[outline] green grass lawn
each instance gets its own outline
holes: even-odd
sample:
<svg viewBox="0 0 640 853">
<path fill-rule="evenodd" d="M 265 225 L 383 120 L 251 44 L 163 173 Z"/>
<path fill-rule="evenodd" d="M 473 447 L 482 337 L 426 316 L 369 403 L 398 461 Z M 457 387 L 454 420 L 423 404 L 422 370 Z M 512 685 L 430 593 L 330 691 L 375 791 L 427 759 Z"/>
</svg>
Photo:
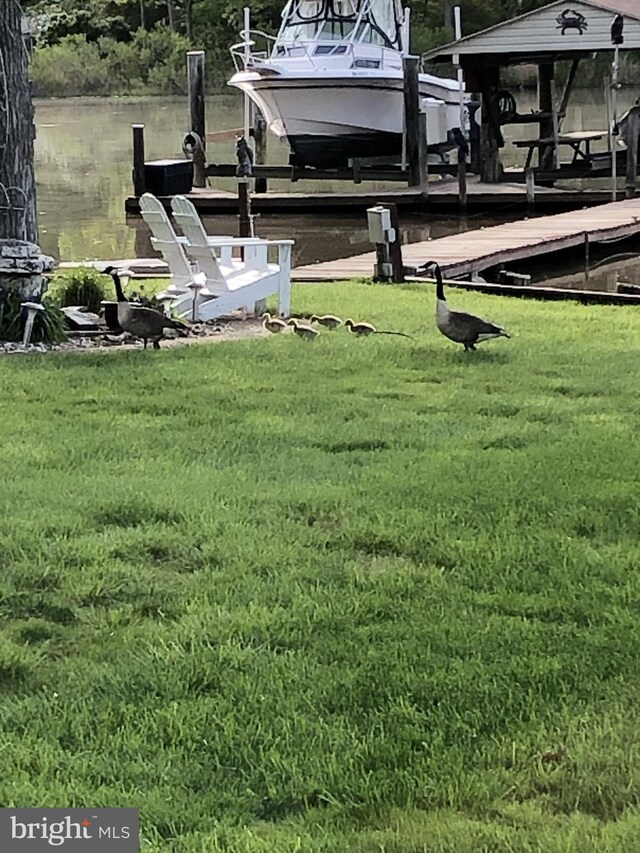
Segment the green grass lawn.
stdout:
<svg viewBox="0 0 640 853">
<path fill-rule="evenodd" d="M 0 360 L 2 485 L 0 489 L 0 800 L 4 806 L 139 806 L 146 851 L 262 853 L 417 853 L 421 851 L 628 851 L 640 849 L 640 316 L 636 309 L 510 300 L 450 291 L 451 304 L 505 324 L 515 338 L 492 342 L 467 355 L 435 330 L 433 289 L 350 284 L 297 287 L 294 310 L 333 311 L 417 336 L 356 339 L 344 332 L 325 333 L 311 345 L 287 335 L 153 352 L 14 357 Z"/>
</svg>

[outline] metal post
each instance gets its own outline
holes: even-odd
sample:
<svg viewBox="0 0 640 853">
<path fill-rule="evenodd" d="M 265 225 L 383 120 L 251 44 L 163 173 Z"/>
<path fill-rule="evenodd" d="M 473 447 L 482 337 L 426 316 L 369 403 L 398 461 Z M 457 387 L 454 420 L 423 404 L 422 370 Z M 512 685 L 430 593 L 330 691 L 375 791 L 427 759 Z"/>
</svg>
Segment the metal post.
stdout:
<svg viewBox="0 0 640 853">
<path fill-rule="evenodd" d="M 467 205 L 466 157 L 461 146 L 459 146 L 457 159 L 458 169 L 459 205 L 461 211 L 466 211 Z M 465 108 L 464 97 L 465 91 L 463 71 L 460 64 L 460 59 L 458 53 L 454 57 L 454 61 L 457 66 L 457 72 L 459 103 L 459 126 L 461 136 L 464 136 L 465 120 Z M 454 22 L 455 38 L 457 42 L 462 38 L 461 19 L 461 13 L 460 6 L 455 6 L 453 11 L 454 13 Z"/>
<path fill-rule="evenodd" d="M 250 28 L 251 24 L 249 7 L 244 7 L 243 13 L 244 21 L 243 35 L 244 37 L 244 65 L 246 71 L 248 66 L 250 57 Z M 245 139 L 249 140 L 250 122 L 250 100 L 246 92 L 244 95 L 244 119 L 243 126 Z"/>
<path fill-rule="evenodd" d="M 402 56 L 410 56 L 410 9 L 405 7 L 402 28 Z M 407 165 L 406 148 L 406 119 L 403 110 L 402 146 L 401 161 L 401 169 L 404 171 Z"/>
<path fill-rule="evenodd" d="M 611 94 L 612 116 L 611 122 L 612 154 L 612 200 L 617 201 L 617 144 L 619 133 L 617 122 L 617 94 L 618 82 L 619 60 L 619 44 L 614 44 L 614 58 L 612 66 L 612 90 Z"/>
</svg>

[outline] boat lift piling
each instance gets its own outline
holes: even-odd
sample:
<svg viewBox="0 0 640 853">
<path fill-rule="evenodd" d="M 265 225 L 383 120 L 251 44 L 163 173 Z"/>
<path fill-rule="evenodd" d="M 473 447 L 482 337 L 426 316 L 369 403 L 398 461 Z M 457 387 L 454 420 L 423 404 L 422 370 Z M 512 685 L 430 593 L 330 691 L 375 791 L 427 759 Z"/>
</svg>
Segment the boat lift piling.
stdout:
<svg viewBox="0 0 640 853">
<path fill-rule="evenodd" d="M 627 138 L 626 136 L 627 146 L 626 180 L 625 191 L 626 198 L 634 198 L 636 194 L 638 165 L 638 152 L 640 129 L 640 105 L 633 107 L 629 112 Z"/>
<path fill-rule="evenodd" d="M 266 165 L 267 157 L 267 127 L 266 120 L 260 109 L 255 105 L 253 105 L 252 116 L 252 126 L 250 130 L 250 134 L 253 138 L 255 151 L 255 165 Z M 267 178 L 263 176 L 259 176 L 255 178 L 255 193 L 267 193 Z"/>
<path fill-rule="evenodd" d="M 145 183 L 145 155 L 144 132 L 144 124 L 132 124 L 133 148 L 133 163 L 132 174 L 134 194 L 138 197 L 144 194 L 146 188 Z"/>
<path fill-rule="evenodd" d="M 205 109 L 205 52 L 201 50 L 187 52 L 187 61 L 190 119 L 190 130 L 196 137 L 193 160 L 194 168 L 194 187 L 206 187 L 206 132 Z"/>
<path fill-rule="evenodd" d="M 419 66 L 419 56 L 407 55 L 402 57 L 403 76 L 404 113 L 406 159 L 408 172 L 408 187 L 416 187 L 421 185 L 420 174 L 420 127 Z"/>
<path fill-rule="evenodd" d="M 411 55 L 406 55 L 402 57 L 403 72 L 404 118 L 404 145 L 403 158 L 406 162 L 408 182 L 408 187 L 419 187 L 425 198 L 428 196 L 428 165 L 427 120 L 426 113 L 422 110 L 419 92 L 419 57 Z"/>
</svg>

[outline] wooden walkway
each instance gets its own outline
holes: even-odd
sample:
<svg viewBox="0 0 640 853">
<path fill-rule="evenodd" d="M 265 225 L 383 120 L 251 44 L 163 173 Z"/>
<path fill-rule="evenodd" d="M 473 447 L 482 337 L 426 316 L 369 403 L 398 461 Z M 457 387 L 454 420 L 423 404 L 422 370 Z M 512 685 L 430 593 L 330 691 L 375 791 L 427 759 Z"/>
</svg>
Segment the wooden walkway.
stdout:
<svg viewBox="0 0 640 853">
<path fill-rule="evenodd" d="M 251 194 L 252 213 L 278 214 L 306 212 L 314 214 L 339 212 L 357 214 L 378 203 L 392 203 L 407 211 L 459 212 L 458 180 L 446 179 L 430 182 L 428 196 L 415 188 L 400 187 L 375 190 L 352 184 L 347 188 L 321 192 L 270 191 L 263 194 Z M 468 209 L 490 211 L 507 206 L 524 210 L 527 206 L 525 184 L 513 182 L 490 184 L 480 182 L 478 176 L 471 175 L 468 182 Z M 568 210 L 577 206 L 601 204 L 610 198 L 610 190 L 571 190 L 543 187 L 535 187 L 535 207 L 539 209 Z M 238 212 L 237 192 L 214 188 L 194 189 L 188 196 L 201 214 L 208 216 Z M 125 200 L 125 211 L 130 214 L 139 214 L 139 199 L 133 195 Z M 170 208 L 171 197 L 161 196 L 160 200 Z"/>
<path fill-rule="evenodd" d="M 598 242 L 633 236 L 640 233 L 640 199 L 633 199 L 565 213 L 528 219 L 470 231 L 433 240 L 403 245 L 403 260 L 405 268 L 413 272 L 428 261 L 438 261 L 444 274 L 450 277 L 478 272 L 491 267 L 529 258 L 546 255 L 590 242 Z M 293 270 L 292 276 L 295 281 L 323 281 L 372 276 L 375 263 L 374 251 L 334 261 L 298 267 Z"/>
</svg>

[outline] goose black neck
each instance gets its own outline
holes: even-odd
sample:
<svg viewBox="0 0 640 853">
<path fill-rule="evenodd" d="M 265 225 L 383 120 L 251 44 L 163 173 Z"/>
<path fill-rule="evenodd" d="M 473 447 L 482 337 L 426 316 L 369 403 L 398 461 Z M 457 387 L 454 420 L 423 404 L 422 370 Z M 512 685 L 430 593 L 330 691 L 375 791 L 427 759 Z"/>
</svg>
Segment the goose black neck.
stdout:
<svg viewBox="0 0 640 853">
<path fill-rule="evenodd" d="M 113 279 L 116 292 L 117 300 L 119 302 L 127 302 L 127 300 L 123 293 L 120 280 L 120 276 L 116 272 L 112 272 L 111 275 Z"/>
<path fill-rule="evenodd" d="M 444 293 L 444 284 L 440 267 L 438 264 L 434 264 L 435 275 L 436 279 L 437 289 L 437 299 L 443 301 L 447 301 Z"/>
</svg>

